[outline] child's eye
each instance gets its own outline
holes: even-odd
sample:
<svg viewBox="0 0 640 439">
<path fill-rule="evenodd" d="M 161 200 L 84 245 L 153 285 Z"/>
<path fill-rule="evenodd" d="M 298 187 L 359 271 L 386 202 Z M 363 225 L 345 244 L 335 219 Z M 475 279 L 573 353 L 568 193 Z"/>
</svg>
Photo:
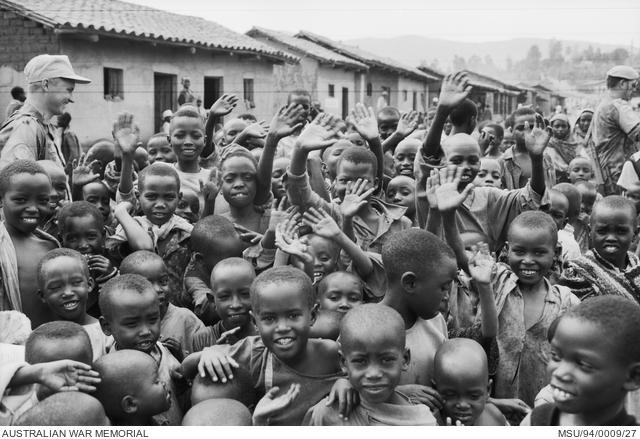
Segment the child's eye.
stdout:
<svg viewBox="0 0 640 439">
<path fill-rule="evenodd" d="M 585 371 L 586 372 L 592 372 L 594 369 L 594 367 L 588 363 L 580 361 L 578 364 L 581 370 Z"/>
<path fill-rule="evenodd" d="M 291 319 L 297 319 L 302 314 L 298 313 L 289 313 L 288 318 Z"/>
<path fill-rule="evenodd" d="M 555 362 L 560 361 L 561 359 L 560 355 L 555 351 L 553 349 L 550 353 L 550 359 Z"/>
</svg>

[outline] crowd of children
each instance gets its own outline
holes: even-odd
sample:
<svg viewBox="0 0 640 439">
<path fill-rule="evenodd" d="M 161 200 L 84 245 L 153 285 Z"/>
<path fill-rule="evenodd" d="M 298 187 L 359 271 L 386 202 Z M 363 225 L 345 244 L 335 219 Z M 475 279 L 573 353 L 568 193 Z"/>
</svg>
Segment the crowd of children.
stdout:
<svg viewBox="0 0 640 439">
<path fill-rule="evenodd" d="M 375 112 L 359 103 L 346 121 L 324 112 L 312 117 L 311 94 L 297 89 L 268 124 L 247 115 L 225 120 L 239 99 L 224 94 L 205 116 L 188 102 L 167 118 L 167 133 L 155 134 L 142 144 L 133 114 L 122 113 L 113 124 L 112 141 L 100 141 L 65 170 L 52 161 L 15 160 L 0 171 L 0 353 L 1 425 L 635 425 L 640 407 L 640 262 L 637 255 L 637 198 L 632 190 L 603 198 L 595 191 L 593 165 L 583 150 L 592 111 L 582 111 L 574 127 L 564 114 L 545 117 L 526 107 L 515 110 L 502 125 L 488 120 L 476 125 L 477 107 L 468 97 L 471 87 L 464 72 L 445 77 L 433 119 L 387 107 Z"/>
</svg>

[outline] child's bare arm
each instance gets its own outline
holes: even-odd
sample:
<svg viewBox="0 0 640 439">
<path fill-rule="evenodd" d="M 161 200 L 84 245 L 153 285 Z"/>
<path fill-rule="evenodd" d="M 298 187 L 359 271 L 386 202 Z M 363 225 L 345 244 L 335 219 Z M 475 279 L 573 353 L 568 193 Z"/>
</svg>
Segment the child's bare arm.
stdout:
<svg viewBox="0 0 640 439">
<path fill-rule="evenodd" d="M 531 159 L 531 176 L 530 185 L 533 190 L 540 195 L 544 194 L 546 188 L 545 181 L 545 172 L 543 162 L 543 155 L 551 136 L 550 127 L 545 129 L 536 127 L 530 127 L 528 122 L 525 122 L 525 145 Z"/>
<path fill-rule="evenodd" d="M 328 202 L 330 202 L 331 198 L 324 179 L 322 171 L 322 163 L 320 155 L 312 154 L 308 157 L 307 164 L 309 179 L 310 188 L 323 199 Z"/>
<path fill-rule="evenodd" d="M 498 315 L 491 283 L 492 276 L 495 271 L 496 263 L 489 251 L 487 243 L 481 243 L 478 248 L 474 249 L 474 255 L 469 263 L 469 267 L 470 273 L 474 281 L 479 297 L 479 303 L 482 317 L 481 326 L 482 336 L 488 338 L 492 338 L 497 336 L 498 328 Z"/>
<path fill-rule="evenodd" d="M 318 150 L 333 145 L 337 140 L 336 135 L 341 125 L 341 121 L 334 116 L 325 113 L 321 113 L 304 129 L 295 144 L 293 149 L 290 167 L 291 173 L 295 175 L 303 175 L 306 171 L 307 155 L 314 150 Z"/>
<path fill-rule="evenodd" d="M 138 130 L 135 124 L 131 113 L 124 112 L 119 114 L 117 119 L 113 126 L 113 135 L 116 146 L 116 151 L 120 153 L 122 157 L 121 172 L 118 191 L 124 194 L 129 194 L 133 188 L 133 171 L 134 155 L 139 141 Z"/>
<path fill-rule="evenodd" d="M 116 218 L 122 227 L 127 237 L 127 241 L 129 246 L 133 251 L 142 250 L 154 251 L 154 245 L 153 241 L 144 228 L 131 216 L 130 211 L 133 210 L 133 205 L 129 202 L 124 201 L 116 206 L 114 214 Z"/>
<path fill-rule="evenodd" d="M 358 132 L 367 142 L 371 150 L 377 158 L 377 168 L 378 188 L 381 188 L 384 170 L 384 155 L 382 145 L 379 134 L 375 113 L 372 107 L 366 107 L 362 104 L 358 103 L 352 113 L 352 118 L 355 128 Z"/>
<path fill-rule="evenodd" d="M 430 157 L 437 156 L 439 152 L 442 133 L 446 120 L 453 108 L 461 103 L 469 94 L 472 88 L 468 81 L 466 74 L 463 72 L 459 72 L 453 75 L 447 75 L 443 81 L 435 117 L 423 145 L 423 155 Z"/>
<path fill-rule="evenodd" d="M 400 117 L 396 131 L 389 136 L 382 144 L 383 152 L 389 151 L 393 152 L 398 144 L 412 133 L 414 132 L 418 125 L 418 113 L 415 111 L 410 111 L 409 113 L 405 113 Z"/>
<path fill-rule="evenodd" d="M 303 222 L 311 227 L 316 235 L 330 239 L 340 246 L 340 248 L 346 252 L 352 260 L 355 270 L 360 277 L 365 278 L 369 276 L 373 270 L 373 265 L 371 261 L 364 251 L 344 233 L 330 215 L 323 211 L 311 208 L 303 214 Z"/>
<path fill-rule="evenodd" d="M 438 188 L 439 174 L 437 169 L 432 169 L 431 174 L 426 181 L 426 189 L 425 193 L 427 201 L 428 207 L 427 217 L 425 229 L 434 234 L 439 235 L 441 227 L 441 217 L 440 212 L 438 209 L 437 202 L 436 189 Z"/>
<path fill-rule="evenodd" d="M 468 262 L 463 243 L 456 225 L 455 212 L 464 201 L 474 188 L 472 184 L 467 185 L 462 192 L 458 192 L 458 188 L 460 184 L 460 179 L 462 175 L 462 169 L 454 165 L 442 169 L 438 172 L 433 172 L 429 178 L 433 178 L 432 184 L 437 186 L 435 193 L 437 200 L 438 208 L 442 217 L 446 241 L 453 248 L 457 261 L 459 267 L 468 272 Z"/>
<path fill-rule="evenodd" d="M 302 126 L 301 120 L 303 111 L 303 107 L 298 104 L 291 104 L 281 108 L 271 121 L 266 139 L 265 146 L 259 160 L 257 178 L 258 186 L 255 198 L 255 204 L 262 204 L 268 200 L 271 187 L 271 176 L 274 159 L 278 143 L 281 139 L 290 135 Z"/>
<path fill-rule="evenodd" d="M 221 119 L 224 116 L 230 113 L 236 106 L 239 99 L 236 95 L 223 94 L 210 108 L 205 128 L 205 145 L 201 154 L 202 157 L 207 157 L 213 153 L 215 149 L 213 142 L 215 123 Z"/>
<path fill-rule="evenodd" d="M 40 363 L 32 365 L 26 365 L 18 369 L 9 382 L 9 387 L 16 387 L 24 385 L 39 383 L 44 385 L 55 391 L 81 391 L 90 392 L 95 391 L 95 385 L 101 382 L 98 372 L 91 370 L 91 366 L 83 363 L 71 360 L 59 360 L 59 361 Z"/>
</svg>

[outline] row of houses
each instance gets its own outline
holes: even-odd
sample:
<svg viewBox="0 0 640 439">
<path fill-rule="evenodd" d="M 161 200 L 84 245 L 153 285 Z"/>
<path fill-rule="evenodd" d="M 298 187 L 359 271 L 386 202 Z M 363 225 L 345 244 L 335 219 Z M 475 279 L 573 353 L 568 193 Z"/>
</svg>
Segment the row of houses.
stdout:
<svg viewBox="0 0 640 439">
<path fill-rule="evenodd" d="M 233 93 L 243 98 L 235 113 L 251 112 L 259 119 L 267 119 L 284 103 L 290 90 L 307 89 L 324 110 L 345 117 L 358 101 L 374 107 L 384 95 L 388 104 L 404 111 L 427 111 L 439 91 L 444 74 L 425 67 L 417 68 L 305 31 L 292 35 L 272 30 L 255 27 L 245 34 L 234 32 L 218 24 L 198 17 L 186 16 L 115 0 L 0 0 L 0 108 L 5 108 L 10 98 L 9 91 L 15 85 L 26 86 L 22 71 L 28 59 L 43 53 L 68 55 L 77 73 L 92 79 L 92 84 L 77 86 L 75 103 L 67 107 L 73 118 L 72 127 L 84 144 L 109 135 L 112 122 L 118 113 L 126 110 L 135 114 L 144 138 L 159 130 L 161 112 L 169 108 L 176 109 L 181 77 L 188 76 L 195 93 L 201 97 L 206 108 L 224 93 Z M 489 107 L 497 118 L 509 113 L 520 103 L 537 103 L 535 89 L 519 87 L 468 71 L 474 89 L 472 99 Z"/>
</svg>

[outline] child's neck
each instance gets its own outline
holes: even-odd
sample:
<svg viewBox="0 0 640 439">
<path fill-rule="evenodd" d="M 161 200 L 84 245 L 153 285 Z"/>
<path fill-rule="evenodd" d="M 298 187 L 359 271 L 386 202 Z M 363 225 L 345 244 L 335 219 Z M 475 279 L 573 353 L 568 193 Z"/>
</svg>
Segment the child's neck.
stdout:
<svg viewBox="0 0 640 439">
<path fill-rule="evenodd" d="M 20 240 L 27 239 L 33 237 L 33 231 L 31 232 L 24 232 L 18 229 L 9 223 L 5 221 L 4 223 L 7 230 L 7 231 L 12 239 L 13 240 Z"/>
<path fill-rule="evenodd" d="M 182 161 L 178 161 L 176 164 L 177 169 L 181 171 L 181 172 L 190 173 L 196 173 L 200 172 L 201 168 L 200 168 L 198 160 L 196 159 L 197 160 Z"/>
<path fill-rule="evenodd" d="M 80 318 L 74 322 L 82 326 L 92 324 L 97 322 L 99 321 L 95 318 L 89 315 L 85 312 Z"/>
<path fill-rule="evenodd" d="M 385 295 L 381 303 L 394 309 L 401 315 L 405 323 L 405 330 L 407 330 L 414 326 L 418 318 L 415 312 L 412 311 L 409 306 L 403 298 L 403 294 L 407 294 L 403 291 L 397 291 L 391 287 Z"/>
<path fill-rule="evenodd" d="M 251 221 L 256 214 L 253 204 L 248 205 L 243 207 L 237 207 L 230 204 L 230 213 L 234 220 L 236 222 L 244 227 L 251 229 L 255 226 L 251 224 Z"/>
</svg>

